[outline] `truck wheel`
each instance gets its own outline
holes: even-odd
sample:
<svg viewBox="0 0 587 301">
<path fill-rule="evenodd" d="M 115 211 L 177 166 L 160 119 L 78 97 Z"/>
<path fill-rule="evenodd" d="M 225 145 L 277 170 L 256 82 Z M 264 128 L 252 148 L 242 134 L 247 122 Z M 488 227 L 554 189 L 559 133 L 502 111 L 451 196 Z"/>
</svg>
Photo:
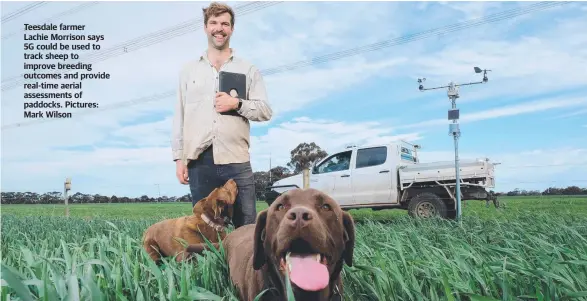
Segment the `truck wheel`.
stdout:
<svg viewBox="0 0 587 301">
<path fill-rule="evenodd" d="M 414 217 L 425 218 L 429 218 L 435 216 L 443 218 L 448 218 L 448 213 L 446 205 L 439 196 L 435 194 L 427 192 L 423 192 L 412 198 L 408 206 L 408 212 L 410 216 Z"/>
</svg>

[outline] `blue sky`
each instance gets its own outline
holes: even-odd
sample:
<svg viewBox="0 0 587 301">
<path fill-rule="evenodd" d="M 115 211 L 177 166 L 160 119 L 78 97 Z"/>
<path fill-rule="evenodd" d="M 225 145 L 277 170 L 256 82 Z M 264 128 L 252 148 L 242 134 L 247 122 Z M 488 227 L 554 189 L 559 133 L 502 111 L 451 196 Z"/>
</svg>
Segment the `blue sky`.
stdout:
<svg viewBox="0 0 587 301">
<path fill-rule="evenodd" d="M 491 70 L 488 84 L 463 87 L 457 104 L 461 111 L 460 157 L 464 159 L 487 157 L 502 164 L 496 167 L 497 190 L 543 189 L 549 186 L 587 185 L 587 80 L 584 73 L 587 62 L 587 4 L 576 2 L 514 18 L 462 30 L 265 77 L 274 117 L 270 122 L 253 124 L 251 143 L 252 162 L 254 170 L 268 170 L 270 155 L 274 165 L 285 165 L 291 149 L 301 142 L 315 142 L 331 153 L 351 143 L 374 143 L 404 139 L 422 144 L 421 161 L 454 160 L 453 140 L 448 134 L 446 115 L 450 105 L 444 90 L 419 92 L 416 78 L 427 77 L 426 87 L 444 85 L 453 80 L 459 83 L 479 80 L 483 77 L 473 72 L 474 65 Z M 142 49 L 115 56 L 94 64 L 94 70 L 110 72 L 111 80 L 84 81 L 85 100 L 98 102 L 103 109 L 77 115 L 70 120 L 39 122 L 18 128 L 2 129 L 2 191 L 61 191 L 64 177 L 73 177 L 73 192 L 125 195 L 182 195 L 189 192 L 188 187 L 177 183 L 169 144 L 174 97 L 127 106 L 119 105 L 126 101 L 175 89 L 179 66 L 204 52 L 206 45 L 203 29 L 199 26 L 193 30 Z M 347 49 L 481 17 L 530 3 L 520 2 L 284 2 L 244 15 L 237 15 L 231 47 L 263 70 Z M 95 5 L 64 17 L 57 22 L 86 25 L 86 34 L 105 34 L 101 52 L 137 37 L 201 17 L 201 8 L 209 2 L 100 2 Z M 2 25 L 2 80 L 23 72 L 23 50 L 22 24 L 39 22 L 77 6 L 81 2 L 50 2 Z M 2 126 L 23 122 L 23 87 L 19 86 L 2 92 Z M 2 16 L 29 4 L 24 2 L 2 2 Z M 227 2 L 236 6 L 243 2 Z"/>
</svg>

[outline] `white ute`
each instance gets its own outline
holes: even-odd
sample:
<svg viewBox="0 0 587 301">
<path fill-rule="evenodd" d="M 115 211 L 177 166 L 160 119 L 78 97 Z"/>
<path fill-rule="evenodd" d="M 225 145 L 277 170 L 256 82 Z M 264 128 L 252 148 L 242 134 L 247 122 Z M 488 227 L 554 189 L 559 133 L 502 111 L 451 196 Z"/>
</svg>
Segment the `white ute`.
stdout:
<svg viewBox="0 0 587 301">
<path fill-rule="evenodd" d="M 359 147 L 352 146 L 326 157 L 310 168 L 309 187 L 323 191 L 337 201 L 344 210 L 363 208 L 370 208 L 374 210 L 397 208 L 407 210 L 411 216 L 428 217 L 435 215 L 451 219 L 456 217 L 456 200 L 455 191 L 456 181 L 454 161 L 420 163 L 417 154 L 417 147 L 406 142 L 402 142 Z M 460 160 L 460 175 L 461 201 L 470 200 L 492 200 L 497 207 L 495 196 L 485 189 L 494 187 L 494 164 L 484 158 L 475 160 Z M 282 193 L 290 189 L 303 186 L 303 174 L 298 174 L 278 181 L 266 189 L 266 201 L 269 205 Z"/>
</svg>

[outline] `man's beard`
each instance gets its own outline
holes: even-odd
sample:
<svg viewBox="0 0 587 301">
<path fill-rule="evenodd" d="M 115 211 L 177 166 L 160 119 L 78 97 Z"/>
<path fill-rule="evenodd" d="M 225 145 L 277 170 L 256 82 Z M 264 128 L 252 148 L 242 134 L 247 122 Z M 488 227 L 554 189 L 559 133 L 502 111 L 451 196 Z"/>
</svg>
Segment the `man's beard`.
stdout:
<svg viewBox="0 0 587 301">
<path fill-rule="evenodd" d="M 230 39 L 226 34 L 222 33 L 215 33 L 209 36 L 209 41 L 216 49 L 221 50 L 227 48 Z M 215 35 L 218 34 L 223 35 L 224 39 L 222 42 L 216 42 Z"/>
</svg>

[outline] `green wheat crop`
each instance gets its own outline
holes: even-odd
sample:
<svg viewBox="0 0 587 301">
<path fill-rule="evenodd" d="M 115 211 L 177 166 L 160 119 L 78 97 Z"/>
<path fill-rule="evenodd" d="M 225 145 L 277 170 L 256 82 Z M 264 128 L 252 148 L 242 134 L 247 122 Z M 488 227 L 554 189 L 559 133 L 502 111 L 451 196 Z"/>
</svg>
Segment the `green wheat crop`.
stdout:
<svg viewBox="0 0 587 301">
<path fill-rule="evenodd" d="M 362 219 L 357 224 L 357 237 L 353 267 L 344 267 L 344 300 L 587 300 L 587 217 L 567 214 L 526 213 L 498 220 L 469 216 L 465 217 L 461 226 L 446 220 L 417 220 L 403 216 L 395 217 L 386 223 Z M 142 248 L 140 240 L 144 229 L 159 219 L 87 219 L 76 217 L 2 215 L 2 300 L 13 300 L 18 297 L 22 300 L 238 300 L 228 277 L 228 268 L 223 259 L 222 250 L 199 258 L 197 263 L 176 264 L 173 260 L 160 269 L 153 264 Z"/>
</svg>

